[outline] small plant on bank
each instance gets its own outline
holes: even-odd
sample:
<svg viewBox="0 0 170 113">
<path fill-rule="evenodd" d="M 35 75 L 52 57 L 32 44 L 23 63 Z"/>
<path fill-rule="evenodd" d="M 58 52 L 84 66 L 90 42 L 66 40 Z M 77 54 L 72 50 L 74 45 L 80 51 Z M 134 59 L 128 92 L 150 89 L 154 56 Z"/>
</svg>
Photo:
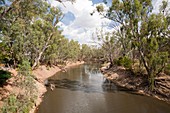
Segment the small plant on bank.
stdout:
<svg viewBox="0 0 170 113">
<path fill-rule="evenodd" d="M 170 64 L 168 64 L 165 68 L 165 73 L 169 75 L 170 75 Z"/>
<path fill-rule="evenodd" d="M 1 112 L 2 113 L 29 113 L 30 110 L 34 104 L 35 103 L 31 100 L 30 99 L 29 97 L 25 95 L 26 96 L 20 95 L 11 94 L 5 101 L 5 105 L 2 107 Z"/>
<path fill-rule="evenodd" d="M 115 64 L 117 64 L 119 66 L 124 66 L 126 68 L 130 69 L 132 65 L 132 60 L 126 56 L 122 57 L 121 57 L 115 60 L 114 59 Z"/>
<path fill-rule="evenodd" d="M 31 69 L 32 71 L 30 64 L 31 63 L 27 60 L 23 60 L 21 64 L 18 65 L 19 71 L 18 69 L 19 73 L 20 74 L 25 76 L 30 75 L 31 75 Z"/>
<path fill-rule="evenodd" d="M 2 107 L 1 112 L 4 113 L 16 113 L 18 110 L 18 103 L 17 99 L 15 95 L 10 95 L 5 101 L 5 105 Z"/>
<path fill-rule="evenodd" d="M 10 78 L 11 78 L 11 73 L 7 71 L 1 70 L 0 71 L 0 85 L 3 85 L 6 81 L 7 80 Z"/>
</svg>

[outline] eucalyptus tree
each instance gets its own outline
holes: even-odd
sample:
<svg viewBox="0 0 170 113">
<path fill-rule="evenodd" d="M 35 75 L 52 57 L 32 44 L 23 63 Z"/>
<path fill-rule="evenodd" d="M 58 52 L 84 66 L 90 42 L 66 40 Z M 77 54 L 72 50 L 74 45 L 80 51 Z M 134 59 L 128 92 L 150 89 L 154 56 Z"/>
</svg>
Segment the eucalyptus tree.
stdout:
<svg viewBox="0 0 170 113">
<path fill-rule="evenodd" d="M 47 49 L 54 48 L 55 43 L 62 37 L 61 33 L 58 29 L 57 22 L 58 24 L 61 13 L 58 8 L 52 7 L 47 2 L 39 0 L 23 0 L 25 1 L 20 1 L 16 4 L 12 6 L 11 6 L 13 10 L 11 10 L 7 13 L 3 17 L 1 21 L 2 25 L 1 30 L 2 37 L 1 38 L 2 42 L 6 44 L 8 49 L 5 49 L 10 53 L 9 55 L 13 62 L 17 62 L 18 63 L 23 60 L 27 59 L 31 62 L 33 70 L 37 65 L 38 65 L 40 60 L 42 59 L 42 55 L 44 54 Z M 52 52 L 47 55 L 54 54 Z"/>
<path fill-rule="evenodd" d="M 67 48 L 69 52 L 68 53 L 68 59 L 79 60 L 80 56 L 80 43 L 79 45 L 78 41 L 71 40 L 68 44 L 68 48 Z"/>
<path fill-rule="evenodd" d="M 92 57 L 92 50 L 90 46 L 86 44 L 82 44 L 81 49 L 81 59 L 86 60 L 90 60 Z"/>
<path fill-rule="evenodd" d="M 103 49 L 103 57 L 107 59 L 107 61 L 111 62 L 110 63 L 110 66 L 113 66 L 113 60 L 115 56 L 116 55 L 114 55 L 117 50 L 118 52 L 118 47 L 117 49 L 118 44 L 117 37 L 115 33 L 115 32 L 110 33 L 108 32 L 104 32 L 103 30 L 99 30 L 96 32 L 97 38 L 98 42 L 99 40 L 99 46 L 100 44 L 102 51 Z"/>
<path fill-rule="evenodd" d="M 19 4 L 21 4 L 19 3 L 24 1 L 21 0 L 0 0 L 0 19 L 4 18 L 8 13 L 10 13 L 11 10 L 14 10 L 14 7 Z M 54 0 L 59 2 L 62 3 L 68 1 L 72 3 L 76 2 L 76 0 Z M 42 2 L 48 1 L 50 0 L 38 0 Z M 7 3 L 10 3 L 10 5 L 7 5 Z M 31 0 L 29 1 L 34 1 L 32 0 Z"/>
<path fill-rule="evenodd" d="M 26 53 L 27 55 L 26 47 L 27 49 L 26 44 L 28 43 L 23 43 L 28 41 L 28 35 L 30 34 L 29 29 L 30 29 L 33 18 L 37 18 L 39 15 L 40 13 L 41 15 L 44 9 L 42 8 L 40 10 L 39 6 L 42 7 L 44 7 L 45 4 L 41 1 L 37 0 L 25 0 L 16 3 L 12 5 L 10 5 L 11 10 L 9 10 L 7 11 L 9 12 L 4 14 L 0 21 L 1 30 L 0 28 L 1 38 L 2 43 L 4 43 L 6 47 L 6 51 L 8 51 L 10 60 L 15 63 L 16 62 L 20 60 Z M 5 12 L 5 9 L 1 9 L 1 11 Z M 37 4 L 34 4 L 35 3 Z"/>
<path fill-rule="evenodd" d="M 59 42 L 58 44 L 58 48 L 56 50 L 58 58 L 58 59 L 63 60 L 67 60 L 69 56 L 68 55 L 69 51 L 68 47 L 69 49 L 69 40 L 68 39 L 63 37 Z"/>
<path fill-rule="evenodd" d="M 153 89 L 154 83 L 154 77 L 160 73 L 162 71 L 166 64 L 168 57 L 168 52 L 166 51 L 161 50 L 161 48 L 166 45 L 164 45 L 164 42 L 166 42 L 168 37 L 165 35 L 167 32 L 168 27 L 169 29 L 168 19 L 162 14 L 161 13 L 155 14 L 152 13 L 153 8 L 152 4 L 152 0 L 112 0 L 112 5 L 108 11 L 107 15 L 105 17 L 109 18 L 110 19 L 119 25 L 119 31 L 122 31 L 122 35 L 125 34 L 125 39 L 129 40 L 131 47 L 131 49 L 137 50 L 139 55 L 139 59 L 144 66 L 147 72 L 149 80 L 151 85 L 151 89 Z M 165 9 L 167 5 L 164 3 L 163 9 Z"/>
<path fill-rule="evenodd" d="M 32 53 L 35 53 L 34 63 L 32 67 L 33 68 L 38 64 L 41 59 L 43 53 L 49 48 L 51 50 L 53 49 L 54 50 L 56 49 L 56 44 L 61 37 L 61 33 L 58 29 L 57 24 L 61 15 L 60 11 L 56 8 L 53 7 L 49 9 L 49 7 L 47 7 L 46 10 L 46 12 L 44 12 L 41 18 L 37 20 L 35 20 L 35 27 L 33 23 L 33 32 L 36 31 L 34 35 L 33 33 L 33 39 L 37 39 L 34 41 L 36 41 L 34 47 L 35 52 Z M 53 54 L 54 51 L 52 51 L 50 52 L 53 52 L 50 54 Z M 36 28 L 37 27 L 39 28 Z"/>
</svg>

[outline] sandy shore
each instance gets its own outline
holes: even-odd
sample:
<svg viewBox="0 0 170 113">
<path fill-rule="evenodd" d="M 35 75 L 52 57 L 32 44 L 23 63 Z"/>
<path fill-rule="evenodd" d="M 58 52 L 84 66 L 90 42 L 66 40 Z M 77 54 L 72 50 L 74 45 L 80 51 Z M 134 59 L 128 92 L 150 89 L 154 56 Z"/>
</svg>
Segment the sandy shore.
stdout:
<svg viewBox="0 0 170 113">
<path fill-rule="evenodd" d="M 48 68 L 45 66 L 43 65 L 41 66 L 37 69 L 33 71 L 33 76 L 34 74 L 37 79 L 36 84 L 38 91 L 38 95 L 37 95 L 38 97 L 36 101 L 36 106 L 32 107 L 34 108 L 30 111 L 30 113 L 34 113 L 35 111 L 37 106 L 42 102 L 42 98 L 43 94 L 47 91 L 46 87 L 44 85 L 44 81 L 48 78 L 52 76 L 56 73 L 62 70 L 62 69 L 56 66 L 55 66 Z M 82 62 L 78 61 L 74 63 L 69 63 L 63 68 L 67 68 L 83 64 L 85 63 L 82 61 L 80 61 Z"/>
</svg>

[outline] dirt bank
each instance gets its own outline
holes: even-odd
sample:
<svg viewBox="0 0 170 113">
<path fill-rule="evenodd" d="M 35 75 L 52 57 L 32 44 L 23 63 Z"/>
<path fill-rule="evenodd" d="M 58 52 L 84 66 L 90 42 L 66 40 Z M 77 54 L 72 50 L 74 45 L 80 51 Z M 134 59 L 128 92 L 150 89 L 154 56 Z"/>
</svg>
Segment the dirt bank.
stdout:
<svg viewBox="0 0 170 113">
<path fill-rule="evenodd" d="M 156 98 L 160 100 L 162 100 L 168 103 L 170 103 L 170 76 L 163 74 L 162 74 L 158 77 L 155 78 L 155 87 L 153 91 L 150 90 L 149 83 L 147 77 L 147 75 L 139 75 L 135 76 L 131 71 L 129 71 L 122 67 L 116 66 L 113 67 L 109 69 L 105 68 L 106 67 L 101 68 L 101 70 L 104 75 L 104 77 L 111 81 L 118 86 L 129 89 L 130 90 L 134 91 L 134 93 L 142 95 L 150 96 Z"/>
<path fill-rule="evenodd" d="M 30 113 L 34 113 L 36 109 L 37 106 L 41 103 L 43 94 L 47 91 L 45 86 L 44 85 L 45 80 L 50 77 L 54 75 L 56 73 L 63 70 L 64 72 L 67 68 L 82 64 L 84 64 L 84 62 L 76 61 L 78 62 L 73 62 L 75 63 L 68 62 L 66 66 L 57 66 L 47 67 L 44 65 L 41 66 L 37 69 L 33 71 L 33 75 L 35 76 L 35 81 L 38 92 L 37 99 L 35 105 L 30 112 Z M 0 87 L 0 109 L 3 105 L 3 100 L 9 96 L 11 94 L 17 94 L 19 93 L 21 89 L 20 88 L 16 86 L 15 82 L 17 79 L 17 71 L 13 69 L 8 69 L 8 72 L 9 70 L 12 74 L 12 77 L 9 79 L 7 81 L 6 85 L 5 85 L 2 87 Z"/>
</svg>

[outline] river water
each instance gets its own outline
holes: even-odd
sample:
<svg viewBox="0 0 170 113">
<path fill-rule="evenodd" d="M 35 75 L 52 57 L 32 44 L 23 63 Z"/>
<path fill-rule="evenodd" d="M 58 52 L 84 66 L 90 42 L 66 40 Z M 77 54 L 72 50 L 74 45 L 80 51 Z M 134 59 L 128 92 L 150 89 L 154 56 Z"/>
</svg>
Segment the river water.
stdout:
<svg viewBox="0 0 170 113">
<path fill-rule="evenodd" d="M 116 87 L 114 84 L 108 84 L 108 82 L 107 81 L 103 79 L 103 75 L 100 73 L 99 68 L 100 66 L 96 64 L 85 64 L 83 65 L 78 66 L 68 69 L 68 71 L 66 72 L 59 72 L 55 75 L 53 77 L 49 78 L 49 83 L 54 84 L 55 84 L 56 88 L 52 91 L 49 87 L 47 92 L 44 96 L 43 101 L 39 107 L 38 108 L 37 113 L 170 113 L 170 105 L 164 102 L 158 100 L 151 97 L 149 97 L 138 95 L 133 94 L 121 88 Z"/>
</svg>

